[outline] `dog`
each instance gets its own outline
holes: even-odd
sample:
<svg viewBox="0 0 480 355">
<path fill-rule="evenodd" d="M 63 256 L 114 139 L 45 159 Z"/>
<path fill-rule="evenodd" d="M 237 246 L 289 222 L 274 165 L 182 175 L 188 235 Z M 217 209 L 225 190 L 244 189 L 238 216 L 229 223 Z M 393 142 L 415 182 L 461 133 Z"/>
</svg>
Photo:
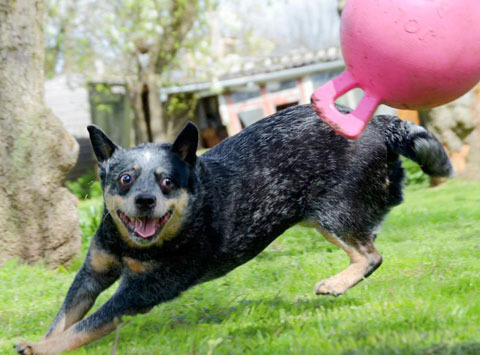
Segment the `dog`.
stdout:
<svg viewBox="0 0 480 355">
<path fill-rule="evenodd" d="M 103 219 L 91 242 L 84 264 L 78 272 L 57 315 L 44 338 L 38 342 L 20 342 L 14 346 L 22 354 L 54 354 L 80 347 L 113 331 L 124 316 L 148 312 L 154 306 L 174 298 L 192 286 L 217 278 L 252 259 L 288 228 L 299 222 L 311 222 L 328 241 L 343 249 L 351 260 L 347 269 L 315 285 L 316 294 L 339 296 L 380 267 L 383 259 L 373 244 L 378 228 L 390 209 L 401 203 L 404 173 L 399 154 L 417 162 L 425 173 L 439 177 L 452 175 L 452 167 L 445 151 L 437 139 L 423 128 L 393 116 L 375 116 L 359 140 L 351 141 L 337 135 L 317 117 L 310 104 L 285 109 L 250 126 L 197 157 L 198 130 L 194 124 L 188 123 L 172 144 L 147 143 L 130 149 L 121 149 L 105 133 L 95 126 L 88 127 L 93 150 L 98 160 L 100 180 L 104 194 Z M 115 294 L 93 314 L 83 319 L 99 294 L 120 278 L 121 282 Z"/>
</svg>

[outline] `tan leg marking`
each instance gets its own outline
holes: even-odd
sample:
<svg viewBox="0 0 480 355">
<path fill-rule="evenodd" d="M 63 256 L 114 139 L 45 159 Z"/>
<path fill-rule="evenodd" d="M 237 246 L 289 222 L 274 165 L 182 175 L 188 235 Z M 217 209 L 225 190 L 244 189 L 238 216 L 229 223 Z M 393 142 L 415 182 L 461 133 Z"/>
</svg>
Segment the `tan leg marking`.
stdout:
<svg viewBox="0 0 480 355">
<path fill-rule="evenodd" d="M 23 354 L 30 355 L 44 355 L 57 354 L 78 348 L 102 337 L 113 331 L 120 322 L 112 322 L 103 326 L 102 328 L 93 331 L 83 332 L 85 331 L 75 332 L 72 327 L 64 332 L 49 337 L 38 342 L 32 342 L 20 341 L 15 346 L 15 350 L 19 352 L 23 351 Z"/>
<path fill-rule="evenodd" d="M 116 256 L 103 251 L 98 249 L 97 247 L 92 247 L 90 255 L 90 264 L 92 268 L 95 272 L 100 273 L 106 272 L 110 270 L 114 267 L 120 267 L 121 265 L 120 261 Z"/>
<path fill-rule="evenodd" d="M 80 300 L 78 304 L 68 310 L 63 316 L 52 331 L 43 338 L 46 339 L 58 334 L 64 331 L 77 322 L 80 321 L 91 308 L 94 303 L 90 300 Z M 105 252 L 99 249 L 92 244 L 90 251 L 90 265 L 95 272 L 101 273 L 109 271 L 114 267 L 120 267 L 121 265 L 119 259 L 115 256 Z"/>
<path fill-rule="evenodd" d="M 53 330 L 47 335 L 42 339 L 47 339 L 62 333 L 74 324 L 82 319 L 92 306 L 92 302 L 85 300 L 80 301 L 74 308 L 69 309 L 67 313 L 63 315 L 63 317 L 57 324 Z"/>
<path fill-rule="evenodd" d="M 352 245 L 347 244 L 335 236 L 321 229 L 321 232 L 327 240 L 343 249 L 347 253 L 350 258 L 350 264 L 347 269 L 327 279 L 321 281 L 316 284 L 315 289 L 316 294 L 339 296 L 362 280 L 376 269 L 382 263 L 382 257 L 375 248 L 373 241 L 373 237 L 367 241 L 362 241 L 362 244 Z"/>
</svg>

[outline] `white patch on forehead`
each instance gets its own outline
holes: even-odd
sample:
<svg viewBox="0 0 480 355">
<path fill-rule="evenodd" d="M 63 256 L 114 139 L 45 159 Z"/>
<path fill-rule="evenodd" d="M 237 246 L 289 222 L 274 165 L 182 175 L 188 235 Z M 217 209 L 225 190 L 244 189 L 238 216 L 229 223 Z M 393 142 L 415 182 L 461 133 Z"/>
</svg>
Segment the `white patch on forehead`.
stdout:
<svg viewBox="0 0 480 355">
<path fill-rule="evenodd" d="M 144 156 L 147 162 L 151 159 L 151 154 L 148 150 L 147 152 L 145 152 Z"/>
</svg>

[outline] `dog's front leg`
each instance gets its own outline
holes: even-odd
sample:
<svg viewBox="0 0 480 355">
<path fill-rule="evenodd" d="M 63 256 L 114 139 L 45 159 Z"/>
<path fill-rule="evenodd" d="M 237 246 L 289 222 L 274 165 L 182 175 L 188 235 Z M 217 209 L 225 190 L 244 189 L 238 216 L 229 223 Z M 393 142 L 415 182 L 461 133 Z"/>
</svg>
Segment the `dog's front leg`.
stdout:
<svg viewBox="0 0 480 355">
<path fill-rule="evenodd" d="M 140 275 L 134 278 L 126 277 L 114 295 L 99 309 L 88 317 L 73 325 L 62 333 L 54 334 L 36 343 L 22 342 L 18 343 L 15 347 L 18 353 L 27 354 L 57 354 L 66 351 L 75 349 L 89 343 L 102 337 L 113 331 L 120 322 L 123 315 L 134 315 L 139 313 L 143 313 L 159 303 L 174 298 L 187 288 L 186 282 L 176 282 L 170 278 L 169 283 L 160 281 L 153 271 L 150 275 Z"/>
<path fill-rule="evenodd" d="M 94 240 L 91 245 L 85 261 L 82 267 L 78 272 L 73 282 L 68 291 L 65 299 L 57 315 L 45 335 L 46 338 L 64 331 L 84 317 L 85 314 L 90 310 L 99 294 L 117 280 L 120 274 L 121 268 L 121 264 L 119 260 L 116 256 L 97 247 Z"/>
</svg>

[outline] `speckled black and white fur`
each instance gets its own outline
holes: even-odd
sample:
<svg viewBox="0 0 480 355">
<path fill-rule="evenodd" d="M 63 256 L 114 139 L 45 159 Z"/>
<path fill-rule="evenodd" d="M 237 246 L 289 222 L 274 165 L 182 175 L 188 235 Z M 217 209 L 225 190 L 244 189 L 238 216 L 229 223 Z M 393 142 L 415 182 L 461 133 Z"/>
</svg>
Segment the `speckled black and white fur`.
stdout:
<svg viewBox="0 0 480 355">
<path fill-rule="evenodd" d="M 337 135 L 320 120 L 309 105 L 289 108 L 262 120 L 223 142 L 201 156 L 196 158 L 198 132 L 194 124 L 188 124 L 173 144 L 147 144 L 127 150 L 119 148 L 97 127 L 89 127 L 93 147 L 99 161 L 99 168 L 106 204 L 102 222 L 92 241 L 85 263 L 77 275 L 57 316 L 44 339 L 36 343 L 21 342 L 15 346 L 20 353 L 56 353 L 81 346 L 112 331 L 122 315 L 141 313 L 162 302 L 170 300 L 194 285 L 221 276 L 256 256 L 286 229 L 301 221 L 310 222 L 330 241 L 345 250 L 350 258 L 350 266 L 339 274 L 318 283 L 315 288 L 318 294 L 340 295 L 374 271 L 383 260 L 373 245 L 377 229 L 389 210 L 402 201 L 401 185 L 404 174 L 398 153 L 418 162 L 427 174 L 446 177 L 452 173 L 450 162 L 440 143 L 423 128 L 391 116 L 379 116 L 373 119 L 361 137 L 353 142 Z M 128 218 L 164 218 L 155 228 L 155 234 L 146 238 L 127 228 L 118 213 L 125 213 Z M 121 282 L 117 292 L 99 310 L 82 320 L 98 295 L 120 277 Z M 147 205 L 138 203 L 138 195 L 149 197 Z"/>
</svg>

